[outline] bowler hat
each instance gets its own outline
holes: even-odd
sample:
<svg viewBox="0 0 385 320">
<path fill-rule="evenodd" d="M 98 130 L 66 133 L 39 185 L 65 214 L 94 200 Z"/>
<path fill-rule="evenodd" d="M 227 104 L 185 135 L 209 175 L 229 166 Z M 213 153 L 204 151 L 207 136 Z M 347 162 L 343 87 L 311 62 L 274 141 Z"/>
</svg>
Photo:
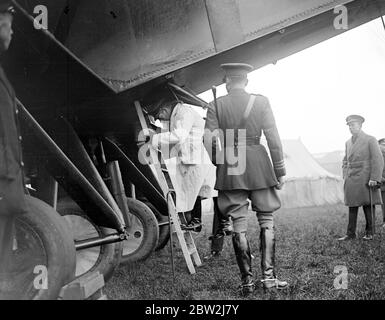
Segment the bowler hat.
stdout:
<svg viewBox="0 0 385 320">
<path fill-rule="evenodd" d="M 225 63 L 227 64 L 222 64 L 221 67 L 225 72 L 227 77 L 246 77 L 249 72 L 253 71 L 254 67 L 248 64 L 244 63 Z"/>
<path fill-rule="evenodd" d="M 363 123 L 365 121 L 364 117 L 363 117 L 359 115 L 349 115 L 346 119 L 346 124 L 348 125 L 352 122 L 356 122 Z"/>
</svg>

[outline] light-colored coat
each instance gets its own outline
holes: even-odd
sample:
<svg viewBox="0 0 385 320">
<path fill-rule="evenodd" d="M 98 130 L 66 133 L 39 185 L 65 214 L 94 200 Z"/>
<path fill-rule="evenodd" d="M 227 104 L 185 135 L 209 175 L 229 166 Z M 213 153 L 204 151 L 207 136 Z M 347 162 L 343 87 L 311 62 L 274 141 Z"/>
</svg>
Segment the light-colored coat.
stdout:
<svg viewBox="0 0 385 320">
<path fill-rule="evenodd" d="M 370 205 L 370 196 L 368 184 L 369 180 L 377 181 L 380 182 L 382 177 L 384 162 L 382 154 L 377 141 L 373 136 L 368 135 L 362 131 L 360 131 L 354 144 L 352 138 L 346 142 L 345 155 L 343 162 L 344 193 L 345 199 L 345 205 L 352 207 L 356 207 L 366 205 Z M 382 204 L 380 189 L 374 189 L 372 195 L 372 205 Z"/>
<path fill-rule="evenodd" d="M 190 105 L 179 103 L 174 108 L 170 120 L 170 126 L 169 131 L 160 133 L 153 136 L 152 141 L 152 146 L 162 151 L 165 161 L 168 170 L 176 193 L 176 207 L 178 212 L 186 212 L 192 210 L 198 195 L 204 198 L 209 198 L 213 196 L 213 191 L 215 175 L 215 168 L 211 163 L 209 156 L 203 144 L 203 138 L 205 121 Z"/>
</svg>

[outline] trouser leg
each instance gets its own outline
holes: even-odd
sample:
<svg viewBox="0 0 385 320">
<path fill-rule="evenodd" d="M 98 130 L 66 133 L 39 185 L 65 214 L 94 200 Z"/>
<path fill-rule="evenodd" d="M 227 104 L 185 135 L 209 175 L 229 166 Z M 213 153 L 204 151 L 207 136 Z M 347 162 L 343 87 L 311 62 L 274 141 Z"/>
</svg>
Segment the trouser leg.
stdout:
<svg viewBox="0 0 385 320">
<path fill-rule="evenodd" d="M 201 197 L 198 196 L 193 208 L 193 210 L 191 212 L 191 220 L 193 221 L 197 221 L 201 222 L 202 214 L 202 210 Z"/>
<path fill-rule="evenodd" d="M 373 218 L 370 205 L 366 205 L 362 207 L 365 215 L 366 223 L 366 235 L 373 235 Z M 372 206 L 373 211 L 374 213 L 375 207 L 375 206 Z"/>
<path fill-rule="evenodd" d="M 356 235 L 357 216 L 358 214 L 358 207 L 349 207 L 349 214 L 347 232 L 347 236 L 351 237 L 355 237 Z"/>
<path fill-rule="evenodd" d="M 384 204 L 380 207 L 382 207 L 383 223 L 385 223 L 385 204 Z"/>
<path fill-rule="evenodd" d="M 218 195 L 218 208 L 222 215 L 230 217 L 233 223 L 233 230 L 238 233 L 247 231 L 248 199 L 249 192 L 246 190 L 219 190 Z"/>
</svg>

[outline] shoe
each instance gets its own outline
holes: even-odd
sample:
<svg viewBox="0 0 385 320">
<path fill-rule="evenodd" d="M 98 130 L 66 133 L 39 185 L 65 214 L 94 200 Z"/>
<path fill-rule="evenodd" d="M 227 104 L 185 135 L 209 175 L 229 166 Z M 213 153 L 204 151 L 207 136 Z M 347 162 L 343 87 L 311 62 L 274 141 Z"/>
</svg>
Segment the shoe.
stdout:
<svg viewBox="0 0 385 320">
<path fill-rule="evenodd" d="M 261 228 L 260 235 L 260 250 L 261 258 L 262 282 L 264 290 L 275 289 L 281 290 L 288 287 L 288 283 L 285 281 L 281 281 L 277 279 L 275 272 L 275 241 L 274 228 Z"/>
<path fill-rule="evenodd" d="M 264 290 L 270 290 L 274 289 L 281 290 L 285 289 L 288 287 L 288 283 L 285 281 L 281 281 L 277 279 L 263 279 L 265 280 L 261 280 Z"/>
<path fill-rule="evenodd" d="M 194 219 L 186 226 L 185 224 L 183 229 L 189 231 L 197 232 L 197 233 L 201 232 L 202 228 L 202 224 L 200 220 L 196 219 Z"/>
<path fill-rule="evenodd" d="M 353 240 L 356 238 L 351 236 L 346 235 L 342 237 L 337 239 L 337 241 L 342 241 Z"/>
<path fill-rule="evenodd" d="M 204 257 L 203 260 L 205 261 L 209 261 L 218 259 L 221 255 L 221 251 L 211 251 L 209 255 Z"/>
<path fill-rule="evenodd" d="M 253 293 L 255 289 L 255 285 L 253 281 L 251 280 L 245 283 L 242 283 L 240 287 L 241 293 L 241 295 L 245 297 Z"/>
<path fill-rule="evenodd" d="M 362 238 L 367 241 L 373 240 L 373 235 L 366 235 Z"/>
</svg>

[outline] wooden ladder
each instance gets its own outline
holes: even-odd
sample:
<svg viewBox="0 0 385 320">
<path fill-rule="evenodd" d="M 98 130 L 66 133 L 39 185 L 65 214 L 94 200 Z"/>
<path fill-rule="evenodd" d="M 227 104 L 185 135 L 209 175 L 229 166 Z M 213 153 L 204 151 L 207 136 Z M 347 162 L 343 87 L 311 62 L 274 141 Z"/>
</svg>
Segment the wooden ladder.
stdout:
<svg viewBox="0 0 385 320">
<path fill-rule="evenodd" d="M 159 183 L 165 198 L 167 200 L 170 225 L 171 226 L 170 233 L 170 241 L 172 244 L 172 234 L 176 234 L 186 262 L 189 272 L 192 274 L 196 273 L 194 265 L 198 266 L 202 265 L 191 231 L 182 230 L 181 223 L 182 221 L 185 225 L 187 222 L 183 213 L 177 213 L 175 202 L 171 194 L 176 192 L 175 191 L 170 178 L 169 173 L 165 165 L 161 165 L 164 163 L 161 152 L 157 151 L 150 147 L 149 150 L 150 154 L 149 165 Z M 135 101 L 134 103 L 144 134 L 146 135 L 149 129 L 139 101 Z M 146 156 L 142 153 L 143 158 Z"/>
</svg>

